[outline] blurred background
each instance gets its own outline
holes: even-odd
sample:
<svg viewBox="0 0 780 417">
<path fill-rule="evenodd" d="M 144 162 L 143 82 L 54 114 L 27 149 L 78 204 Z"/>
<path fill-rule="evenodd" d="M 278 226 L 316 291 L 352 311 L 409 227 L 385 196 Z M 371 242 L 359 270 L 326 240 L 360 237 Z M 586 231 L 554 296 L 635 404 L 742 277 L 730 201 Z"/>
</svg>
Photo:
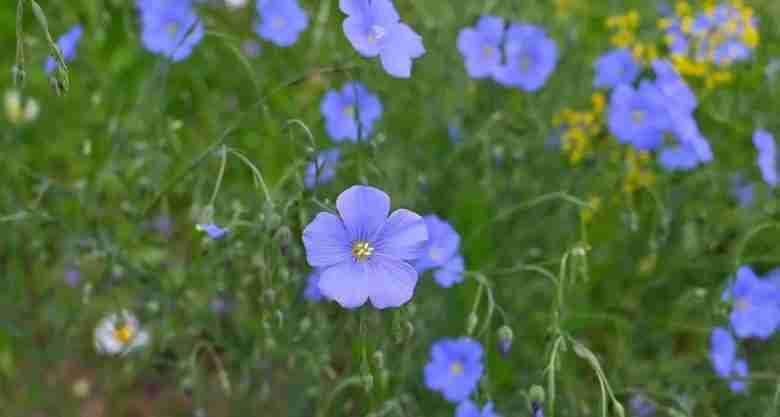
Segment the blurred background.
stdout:
<svg viewBox="0 0 780 417">
<path fill-rule="evenodd" d="M 530 416 L 528 388 L 538 384 L 549 390 L 547 369 L 556 334 L 561 331 L 589 346 L 627 415 L 641 415 L 630 403 L 637 395 L 653 404 L 657 416 L 778 416 L 780 340 L 741 340 L 739 350 L 750 364 L 749 390 L 737 395 L 716 375 L 708 358 L 712 328 L 727 325 L 730 306 L 720 297 L 740 265 L 749 265 L 760 275 L 780 266 L 779 194 L 762 180 L 751 136 L 758 127 L 780 134 L 778 71 L 780 67 L 780 3 L 769 0 L 747 1 L 757 20 L 761 40 L 749 59 L 731 67 L 729 81 L 712 86 L 702 78 L 688 79 L 700 102 L 695 117 L 713 149 L 714 161 L 688 172 L 666 172 L 651 155 L 634 153 L 602 131 L 578 160 L 562 145 L 559 115 L 565 109 L 589 109 L 593 104 L 593 61 L 614 46 L 607 18 L 637 12 L 636 38 L 664 54 L 664 34 L 658 22 L 677 5 L 651 1 L 488 1 L 395 0 L 401 18 L 422 36 L 427 53 L 415 61 L 411 79 L 389 77 L 377 60 L 359 57 L 340 28 L 344 17 L 336 0 L 300 0 L 310 22 L 294 45 L 280 48 L 256 35 L 257 4 L 206 0 L 192 4 L 204 27 L 204 37 L 188 57 L 176 63 L 144 49 L 139 9 L 133 0 L 39 1 L 54 40 L 78 24 L 84 31 L 69 67 L 69 90 L 59 96 L 43 68 L 51 49 L 26 0 L 22 36 L 26 81 L 23 88 L 13 85 L 18 12 L 10 0 L 0 11 L 3 114 L 0 124 L 0 222 L 5 232 L 0 240 L 0 409 L 3 416 L 454 416 L 453 406 L 423 385 L 423 368 L 434 340 L 471 333 L 485 348 L 485 372 L 478 398 L 493 401 L 502 416 Z M 300 233 L 318 212 L 332 207 L 340 191 L 359 183 L 377 186 L 391 195 L 393 205 L 444 218 L 459 232 L 467 272 L 465 282 L 444 290 L 427 273 L 421 277 L 412 302 L 396 310 L 346 310 L 330 302 L 313 303 L 303 296 L 308 272 Z M 555 70 L 542 89 L 532 93 L 469 77 L 455 43 L 459 32 L 487 14 L 540 25 L 558 45 L 560 57 Z M 333 148 L 319 106 L 326 92 L 356 79 L 380 98 L 384 109 L 369 141 L 339 143 L 342 155 L 332 182 L 306 189 L 306 168 L 321 150 Z M 556 363 L 557 415 L 601 415 L 601 389 L 593 365 L 568 348 Z M 150 335 L 148 344 L 127 355 L 103 355 L 96 349 L 94 331 L 103 317 L 121 310 L 131 311 Z M 211 239 L 196 226 L 210 222 L 231 229 L 224 239 Z M 562 300 L 552 282 L 535 268 L 569 277 Z M 511 349 L 499 349 L 501 326 L 513 330 Z M 751 184 L 749 201 L 734 186 Z"/>
</svg>

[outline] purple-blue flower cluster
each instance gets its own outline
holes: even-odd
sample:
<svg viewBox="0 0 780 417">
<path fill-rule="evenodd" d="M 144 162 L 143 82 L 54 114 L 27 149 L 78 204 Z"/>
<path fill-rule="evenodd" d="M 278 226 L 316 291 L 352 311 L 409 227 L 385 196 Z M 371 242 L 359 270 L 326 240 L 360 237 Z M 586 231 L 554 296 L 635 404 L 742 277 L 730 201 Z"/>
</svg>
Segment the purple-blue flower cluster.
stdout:
<svg viewBox="0 0 780 417">
<path fill-rule="evenodd" d="M 379 56 L 383 67 L 387 73 L 395 77 L 404 78 L 410 78 L 413 60 L 422 56 L 426 52 L 422 42 L 422 38 L 408 25 L 400 21 L 400 16 L 391 0 L 339 0 L 340 10 L 348 16 L 344 21 L 342 26 L 346 37 L 359 54 L 369 58 Z"/>
<path fill-rule="evenodd" d="M 345 308 L 358 308 L 368 300 L 378 309 L 401 306 L 411 299 L 418 279 L 418 272 L 410 265 L 418 259 L 428 239 L 428 234 L 422 217 L 406 209 L 399 209 L 390 214 L 390 197 L 381 190 L 367 186 L 354 186 L 339 194 L 336 203 L 339 215 L 321 211 L 303 231 L 303 240 L 309 265 L 319 270 L 320 278 L 318 287 L 324 297 L 335 301 Z"/>
<path fill-rule="evenodd" d="M 417 262 L 415 266 L 419 273 L 423 273 L 429 270 L 434 270 L 434 278 L 437 284 L 444 288 L 448 288 L 463 280 L 464 260 L 459 252 L 460 236 L 450 224 L 435 215 L 430 215 L 423 217 L 430 237 L 421 257 Z"/>
<path fill-rule="evenodd" d="M 331 90 L 327 92 L 323 99 L 320 107 L 326 123 L 326 130 L 329 136 L 335 141 L 350 140 L 354 142 L 370 137 L 373 132 L 373 125 L 380 117 L 383 111 L 382 105 L 377 96 L 369 91 L 361 82 L 349 82 L 344 85 L 341 90 Z"/>
<path fill-rule="evenodd" d="M 190 56 L 194 47 L 202 41 L 204 34 L 204 28 L 193 7 L 191 0 L 135 0 L 141 15 L 142 32 L 141 37 L 142 43 L 146 49 L 153 53 L 164 56 L 176 62 L 181 61 Z"/>
<path fill-rule="evenodd" d="M 542 87 L 555 69 L 558 59 L 558 46 L 541 27 L 528 24 L 512 23 L 505 29 L 504 19 L 496 16 L 482 16 L 474 28 L 464 28 L 458 35 L 457 46 L 464 59 L 468 75 L 475 79 L 491 77 L 499 83 L 508 87 L 514 87 L 531 92 L 536 91 Z"/>
<path fill-rule="evenodd" d="M 608 126 L 610 131 L 620 142 L 630 144 L 639 150 L 649 150 L 660 149 L 659 164 L 668 171 L 695 169 L 701 164 L 712 161 L 713 156 L 709 141 L 702 135 L 694 116 L 698 103 L 695 95 L 669 61 L 657 60 L 651 63 L 656 77 L 654 81 L 641 80 L 637 89 L 630 84 L 619 84 L 612 93 L 608 111 Z M 663 139 L 669 135 L 676 139 L 676 144 L 665 144 Z"/>
<path fill-rule="evenodd" d="M 308 26 L 309 21 L 306 12 L 301 8 L 296 0 L 257 0 L 257 8 L 260 19 L 255 28 L 255 32 L 262 38 L 280 47 L 289 47 L 296 43 L 300 35 Z"/>
<path fill-rule="evenodd" d="M 730 389 L 734 392 L 743 392 L 746 388 L 746 383 L 743 379 L 747 377 L 749 372 L 747 362 L 743 359 L 736 358 L 736 344 L 734 339 L 730 333 L 726 329 L 718 327 L 713 330 L 710 337 L 710 359 L 715 370 L 718 376 L 729 381 Z"/>
<path fill-rule="evenodd" d="M 83 33 L 83 27 L 80 25 L 76 25 L 69 30 L 57 40 L 57 45 L 66 63 L 74 60 L 78 45 Z M 54 71 L 58 65 L 52 56 L 48 56 L 45 66 L 45 72 L 48 74 Z"/>
</svg>

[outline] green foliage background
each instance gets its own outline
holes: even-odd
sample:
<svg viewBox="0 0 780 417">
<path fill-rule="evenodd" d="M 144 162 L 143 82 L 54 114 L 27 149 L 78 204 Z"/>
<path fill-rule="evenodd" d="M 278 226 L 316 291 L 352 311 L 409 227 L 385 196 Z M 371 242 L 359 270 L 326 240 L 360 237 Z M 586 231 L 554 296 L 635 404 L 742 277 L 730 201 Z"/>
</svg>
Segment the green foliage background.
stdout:
<svg viewBox="0 0 780 417">
<path fill-rule="evenodd" d="M 709 330 L 728 321 L 719 296 L 739 264 L 750 264 L 760 273 L 780 265 L 778 195 L 761 182 L 754 206 L 741 209 L 731 194 L 731 176 L 738 170 L 760 183 L 751 135 L 758 126 L 779 134 L 780 89 L 764 75 L 767 62 L 780 53 L 780 3 L 770 0 L 750 1 L 760 21 L 761 41 L 753 59 L 735 68 L 736 81 L 712 91 L 696 88 L 701 104 L 696 117 L 714 149 L 715 161 L 688 174 L 659 174 L 654 187 L 628 195 L 618 188 L 626 170 L 605 152 L 575 167 L 547 144 L 553 115 L 563 108 L 588 105 L 593 59 L 609 48 L 605 17 L 635 9 L 642 15 L 642 36 L 657 37 L 655 1 L 578 1 L 562 16 L 549 1 L 395 0 L 403 19 L 422 34 L 428 53 L 416 63 L 411 80 L 392 79 L 374 61 L 361 60 L 344 37 L 337 0 L 302 0 L 312 22 L 297 44 L 288 50 L 263 43 L 259 58 L 244 57 L 240 43 L 253 38 L 254 5 L 235 12 L 213 4 L 198 6 L 208 33 L 189 60 L 171 65 L 146 52 L 140 45 L 137 13 L 127 0 L 40 1 L 55 36 L 79 22 L 86 27 L 76 60 L 70 65 L 71 91 L 55 97 L 41 68 L 49 49 L 30 12 L 24 18 L 28 79 L 22 95 L 38 99 L 42 111 L 35 123 L 16 125 L 0 120 L 0 218 L 5 232 L 0 240 L 0 408 L 6 416 L 168 416 L 365 415 L 452 416 L 454 408 L 422 385 L 422 368 L 433 340 L 464 335 L 475 298 L 481 295 L 475 334 L 487 350 L 487 373 L 478 397 L 493 400 L 504 417 L 530 415 L 525 394 L 532 384 L 548 385 L 547 367 L 556 326 L 594 351 L 620 401 L 640 391 L 660 405 L 659 415 L 777 416 L 780 385 L 778 338 L 743 344 L 752 372 L 749 394 L 735 396 L 715 375 L 707 358 Z M 394 205 L 447 218 L 461 234 L 469 279 L 451 289 L 440 289 L 425 275 L 411 304 L 393 311 L 348 311 L 331 304 L 306 302 L 301 295 L 308 271 L 300 238 L 302 228 L 343 190 L 356 182 L 377 186 L 390 194 Z M 488 13 L 544 25 L 559 44 L 562 59 L 543 90 L 530 94 L 468 79 L 454 44 L 458 31 Z M 331 146 L 318 107 L 325 90 L 357 78 L 381 97 L 385 111 L 370 144 L 343 144 L 344 156 L 335 181 L 312 192 L 302 189 L 302 175 L 315 150 Z M 594 370 L 569 348 L 562 356 L 557 373 L 557 416 L 601 415 L 600 390 Z M 154 335 L 149 347 L 126 358 L 101 357 L 94 352 L 92 333 L 99 318 L 122 307 L 134 311 Z M 219 171 L 222 144 L 242 153 L 257 167 L 270 192 L 254 185 L 251 169 L 230 153 L 222 185 L 213 207 L 215 219 L 234 233 L 218 243 L 206 240 L 194 227 L 209 203 Z M 10 2 L 0 9 L 0 69 L 14 66 L 15 9 Z M 561 307 L 551 281 L 527 267 L 547 268 L 557 276 L 563 255 L 569 253 L 573 270 Z M 508 359 L 496 351 L 496 329 L 510 325 L 516 337 Z M 588 225 L 580 221 L 580 203 L 595 194 L 606 202 Z M 167 239 L 153 228 L 160 215 L 171 218 L 173 234 Z M 83 278 L 76 289 L 65 284 L 63 273 L 77 265 Z M 461 128 L 463 142 L 453 145 L 446 133 L 451 122 Z M 214 314 L 211 303 L 218 298 L 229 300 L 226 314 Z M 90 386 L 86 397 L 73 391 L 80 380 Z M 12 89 L 10 70 L 0 87 Z M 575 248 L 588 248 L 586 256 L 572 255 Z"/>
</svg>

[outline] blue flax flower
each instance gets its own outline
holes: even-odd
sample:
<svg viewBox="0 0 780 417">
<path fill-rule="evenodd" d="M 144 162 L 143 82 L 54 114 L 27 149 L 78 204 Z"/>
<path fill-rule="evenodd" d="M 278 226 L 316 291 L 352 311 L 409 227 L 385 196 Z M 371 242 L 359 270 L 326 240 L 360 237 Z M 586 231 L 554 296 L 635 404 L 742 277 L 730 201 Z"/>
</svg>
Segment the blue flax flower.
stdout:
<svg viewBox="0 0 780 417">
<path fill-rule="evenodd" d="M 464 58 L 468 75 L 472 78 L 477 79 L 494 76 L 501 64 L 502 57 L 501 44 L 504 34 L 504 21 L 501 17 L 493 16 L 481 16 L 475 28 L 464 28 L 459 34 L 457 40 L 457 47 Z"/>
<path fill-rule="evenodd" d="M 296 0 L 257 0 L 257 7 L 260 17 L 260 22 L 255 26 L 255 31 L 261 38 L 269 41 L 280 47 L 289 47 L 296 43 L 301 32 L 302 32 L 308 27 L 308 18 L 306 12 L 301 8 Z"/>
<path fill-rule="evenodd" d="M 639 150 L 655 149 L 662 144 L 664 132 L 668 131 L 672 125 L 666 106 L 664 95 L 651 81 L 643 80 L 637 90 L 627 85 L 620 85 L 612 92 L 608 113 L 608 124 L 610 132 L 617 138 L 620 143 L 630 143 Z"/>
<path fill-rule="evenodd" d="M 83 27 L 80 25 L 76 25 L 58 39 L 57 44 L 64 58 L 65 62 L 69 62 L 74 59 L 78 45 L 83 33 Z M 48 56 L 45 66 L 45 72 L 48 74 L 54 71 L 58 65 L 52 56 Z"/>
<path fill-rule="evenodd" d="M 537 91 L 543 86 L 555 68 L 558 58 L 558 47 L 554 40 L 550 39 L 542 28 L 533 25 L 521 24 L 513 24 L 507 29 L 504 48 L 506 61 L 496 72 L 496 80 L 503 85 L 510 87 L 517 87 L 529 92 Z"/>
<path fill-rule="evenodd" d="M 757 163 L 761 171 L 764 181 L 771 186 L 776 187 L 780 181 L 778 173 L 777 160 L 777 154 L 775 140 L 772 134 L 763 130 L 756 130 L 753 136 L 753 142 L 758 151 Z"/>
<path fill-rule="evenodd" d="M 594 65 L 596 70 L 596 76 L 594 80 L 594 87 L 599 88 L 613 88 L 623 84 L 632 84 L 640 74 L 641 68 L 634 58 L 631 52 L 624 48 L 620 48 L 608 52 L 597 59 Z"/>
<path fill-rule="evenodd" d="M 146 49 L 153 53 L 165 56 L 176 62 L 181 61 L 190 56 L 194 47 L 201 42 L 204 35 L 204 28 L 198 16 L 193 9 L 191 0 L 135 0 L 141 14 L 142 32 L 141 37 L 142 43 Z"/>
<path fill-rule="evenodd" d="M 391 0 L 339 0 L 340 10 L 348 15 L 342 24 L 345 35 L 359 54 L 365 57 L 372 57 L 379 56 L 384 69 L 390 75 L 401 78 L 407 78 L 411 77 L 412 60 L 421 57 L 425 52 L 421 37 L 409 26 L 400 22 L 400 17 Z"/>
<path fill-rule="evenodd" d="M 629 401 L 629 405 L 631 409 L 637 417 L 649 417 L 655 414 L 658 408 L 651 402 L 642 394 L 634 394 Z"/>
<path fill-rule="evenodd" d="M 460 241 L 460 236 L 450 224 L 435 215 L 424 216 L 429 238 L 428 243 L 415 267 L 421 273 L 431 269 L 435 269 L 434 278 L 439 285 L 446 288 L 451 287 L 454 283 L 462 281 L 462 273 L 464 269 L 464 260 L 458 253 Z"/>
<path fill-rule="evenodd" d="M 777 329 L 780 324 L 780 305 L 777 300 L 778 290 L 777 286 L 770 281 L 760 279 L 749 267 L 742 266 L 738 269 L 735 283 L 723 294 L 726 300 L 732 301 L 733 305 L 730 320 L 732 327 L 739 338 L 757 337 L 763 339 L 769 338 Z"/>
<path fill-rule="evenodd" d="M 742 173 L 737 173 L 732 176 L 732 195 L 739 203 L 740 207 L 748 207 L 752 205 L 755 195 L 755 184 L 748 182 Z"/>
<path fill-rule="evenodd" d="M 325 212 L 320 213 L 303 231 L 303 240 L 308 262 L 312 267 L 320 269 L 319 289 L 324 297 L 335 300 L 344 308 L 357 308 L 370 299 L 374 307 L 381 309 L 403 305 L 411 299 L 418 279 L 418 272 L 409 264 L 418 258 L 428 239 L 425 223 L 420 216 L 406 209 L 399 209 L 390 214 L 390 197 L 380 190 L 369 186 L 354 186 L 339 194 L 336 204 L 340 216 Z"/>
<path fill-rule="evenodd" d="M 669 103 L 677 111 L 685 113 L 691 113 L 698 106 L 698 101 L 694 93 L 690 88 L 671 63 L 667 60 L 653 60 L 652 67 L 656 76 L 656 85 L 659 89 L 669 101 Z"/>
<path fill-rule="evenodd" d="M 315 161 L 311 163 L 307 166 L 304 182 L 305 187 L 309 189 L 314 187 L 318 184 L 324 184 L 330 181 L 335 175 L 335 167 L 340 159 L 341 154 L 338 148 L 323 151 L 318 154 Z"/>
<path fill-rule="evenodd" d="M 309 274 L 307 278 L 307 282 L 306 286 L 304 290 L 304 298 L 310 301 L 317 302 L 321 301 L 323 298 L 322 294 L 319 288 L 320 274 L 317 269 Z"/>
<path fill-rule="evenodd" d="M 729 381 L 730 389 L 735 392 L 743 392 L 746 388 L 745 382 L 741 379 L 748 376 L 748 366 L 745 360 L 736 358 L 736 344 L 732 336 L 726 329 L 718 327 L 713 330 L 710 337 L 710 359 L 718 376 Z"/>
<path fill-rule="evenodd" d="M 358 82 L 349 82 L 344 85 L 341 91 L 331 90 L 327 92 L 321 104 L 321 113 L 325 117 L 327 134 L 336 142 L 348 139 L 355 142 L 361 139 L 369 138 L 372 133 L 374 124 L 379 118 L 384 110 L 377 96 L 373 94 L 362 84 Z M 358 128 L 357 118 L 360 120 L 360 128 Z"/>
<path fill-rule="evenodd" d="M 459 404 L 456 409 L 455 417 L 502 417 L 494 412 L 494 406 L 492 402 L 487 402 L 481 411 L 478 405 L 471 401 L 467 399 Z"/>
<path fill-rule="evenodd" d="M 458 339 L 443 339 L 435 343 L 431 349 L 431 361 L 424 367 L 424 380 L 426 387 L 432 390 L 441 392 L 449 402 L 460 402 L 467 399 L 470 394 L 475 390 L 484 370 L 482 360 L 483 350 L 478 341 L 465 337 Z"/>
<path fill-rule="evenodd" d="M 205 224 L 196 224 L 196 230 L 206 233 L 211 239 L 216 240 L 222 239 L 224 237 L 231 231 L 226 228 L 222 228 L 215 224 L 211 223 L 207 223 Z"/>
</svg>

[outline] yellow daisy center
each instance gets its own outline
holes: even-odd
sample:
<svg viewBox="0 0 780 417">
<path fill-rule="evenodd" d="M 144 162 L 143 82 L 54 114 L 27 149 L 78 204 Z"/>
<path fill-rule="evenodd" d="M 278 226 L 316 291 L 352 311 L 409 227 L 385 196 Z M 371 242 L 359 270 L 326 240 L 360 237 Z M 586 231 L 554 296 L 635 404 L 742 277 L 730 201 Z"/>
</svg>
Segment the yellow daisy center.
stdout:
<svg viewBox="0 0 780 417">
<path fill-rule="evenodd" d="M 134 330 L 128 325 L 126 324 L 119 327 L 115 328 L 113 336 L 116 340 L 123 344 L 127 344 L 132 338 L 134 334 Z"/>
</svg>

